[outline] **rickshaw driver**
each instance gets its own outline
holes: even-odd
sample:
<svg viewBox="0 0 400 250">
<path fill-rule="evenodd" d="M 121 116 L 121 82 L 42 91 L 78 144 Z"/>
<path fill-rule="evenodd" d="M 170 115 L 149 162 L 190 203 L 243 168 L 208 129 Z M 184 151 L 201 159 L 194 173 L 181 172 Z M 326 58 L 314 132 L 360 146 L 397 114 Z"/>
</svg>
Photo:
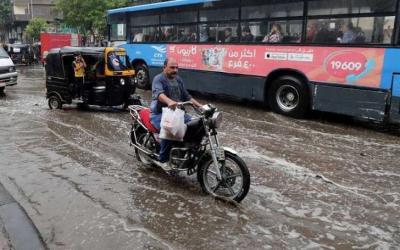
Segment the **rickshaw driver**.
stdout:
<svg viewBox="0 0 400 250">
<path fill-rule="evenodd" d="M 184 86 L 183 80 L 177 75 L 178 69 L 178 64 L 176 59 L 172 58 L 167 58 L 164 62 L 163 72 L 154 77 L 152 85 L 152 101 L 150 106 L 151 112 L 151 123 L 155 128 L 160 129 L 161 118 L 162 114 L 162 107 L 168 107 L 174 110 L 177 106 L 178 102 L 191 101 L 196 107 L 200 108 L 202 105 L 190 95 Z M 159 162 L 164 165 L 169 159 L 169 154 L 172 144 L 172 140 L 160 139 L 160 143 Z M 189 122 L 191 119 L 190 115 L 185 114 L 185 123 Z"/>
<path fill-rule="evenodd" d="M 82 100 L 83 96 L 84 88 L 84 83 L 85 69 L 87 66 L 83 58 L 80 54 L 77 54 L 72 64 L 73 64 L 75 80 L 75 96 L 81 100 Z"/>
</svg>

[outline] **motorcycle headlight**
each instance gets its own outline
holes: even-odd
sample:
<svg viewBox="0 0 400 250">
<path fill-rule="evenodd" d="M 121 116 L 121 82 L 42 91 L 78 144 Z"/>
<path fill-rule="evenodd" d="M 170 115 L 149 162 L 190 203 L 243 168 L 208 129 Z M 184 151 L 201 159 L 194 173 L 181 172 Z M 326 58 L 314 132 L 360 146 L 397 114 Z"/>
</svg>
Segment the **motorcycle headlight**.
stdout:
<svg viewBox="0 0 400 250">
<path fill-rule="evenodd" d="M 222 113 L 218 112 L 215 112 L 212 116 L 210 120 L 211 125 L 215 128 L 219 128 L 222 122 Z"/>
<path fill-rule="evenodd" d="M 125 81 L 122 77 L 120 80 L 120 83 L 122 86 L 125 85 Z"/>
<path fill-rule="evenodd" d="M 15 72 L 16 70 L 17 69 L 13 66 L 12 65 L 9 69 L 10 74 L 11 72 Z"/>
</svg>

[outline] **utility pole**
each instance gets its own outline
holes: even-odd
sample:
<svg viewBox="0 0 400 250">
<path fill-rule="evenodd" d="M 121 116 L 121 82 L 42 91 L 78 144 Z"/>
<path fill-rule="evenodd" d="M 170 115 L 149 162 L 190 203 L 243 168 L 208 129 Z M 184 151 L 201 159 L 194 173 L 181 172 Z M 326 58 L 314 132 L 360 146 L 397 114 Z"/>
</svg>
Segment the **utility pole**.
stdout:
<svg viewBox="0 0 400 250">
<path fill-rule="evenodd" d="M 33 0 L 30 0 L 30 6 L 31 14 L 31 18 L 32 20 L 34 16 L 33 11 Z"/>
</svg>

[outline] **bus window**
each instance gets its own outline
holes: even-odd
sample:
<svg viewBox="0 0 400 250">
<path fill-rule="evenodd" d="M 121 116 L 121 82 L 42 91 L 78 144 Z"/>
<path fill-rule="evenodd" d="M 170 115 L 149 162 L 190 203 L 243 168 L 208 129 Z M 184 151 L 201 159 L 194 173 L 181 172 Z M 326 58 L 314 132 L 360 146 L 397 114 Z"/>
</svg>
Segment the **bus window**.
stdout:
<svg viewBox="0 0 400 250">
<path fill-rule="evenodd" d="M 130 41 L 135 43 L 138 42 L 143 42 L 144 40 L 143 38 L 144 34 L 143 29 L 145 28 L 132 28 L 130 33 L 131 37 Z"/>
<path fill-rule="evenodd" d="M 209 28 L 207 24 L 200 24 L 199 27 L 199 42 L 201 43 L 210 41 L 209 40 L 209 36 L 210 32 Z M 214 40 L 215 42 L 215 39 Z"/>
<path fill-rule="evenodd" d="M 117 15 L 111 15 L 110 17 L 109 15 L 110 31 L 110 40 L 113 41 L 117 41 L 126 40 L 126 25 L 125 16 Z"/>
<path fill-rule="evenodd" d="M 391 44 L 394 24 L 394 16 L 389 16 L 387 17 L 367 17 L 324 19 L 310 20 L 307 25 L 307 30 L 306 41 L 313 43 L 336 43 L 349 44 L 353 43 L 357 44 L 366 43 L 370 43 Z"/>
<path fill-rule="evenodd" d="M 172 12 L 167 12 L 161 15 L 161 24 L 181 23 L 190 23 L 197 22 L 197 11 L 179 11 L 172 9 L 174 10 L 169 10 Z"/>
<path fill-rule="evenodd" d="M 254 19 L 269 18 L 288 17 L 299 16 L 299 17 L 303 16 L 303 5 L 304 5 L 303 1 L 287 1 L 286 4 L 284 0 L 276 1 L 268 1 L 268 3 L 264 0 L 248 0 L 242 2 L 241 17 L 243 19 Z"/>
<path fill-rule="evenodd" d="M 251 33 L 254 37 L 253 40 L 254 42 L 273 43 L 300 43 L 302 35 L 302 20 L 292 20 L 290 21 L 274 21 L 251 22 L 243 24 L 242 29 L 246 26 L 250 28 Z M 241 42 L 246 42 L 245 34 L 242 32 Z"/>
<path fill-rule="evenodd" d="M 269 31 L 268 26 L 268 22 L 264 21 L 265 22 L 252 22 L 242 23 L 242 31 L 241 42 L 250 42 L 248 37 L 247 39 L 246 36 L 248 36 L 248 31 L 246 34 L 244 31 L 247 27 L 250 29 L 250 33 L 253 37 L 253 42 L 261 42 L 265 36 Z"/>
<path fill-rule="evenodd" d="M 393 28 L 394 26 L 394 22 L 395 18 L 393 17 L 385 17 L 385 21 L 384 19 L 383 24 L 384 22 L 383 26 L 382 43 L 387 44 L 393 43 L 392 42 L 392 37 L 394 33 L 393 34 L 394 30 Z"/>
<path fill-rule="evenodd" d="M 374 13 L 390 12 L 394 12 L 396 7 L 396 0 L 382 0 L 378 1 L 362 0 L 337 0 L 335 1 L 329 0 L 309 1 L 308 6 L 308 15 L 326 15 L 349 14 Z"/>
<path fill-rule="evenodd" d="M 171 42 L 177 41 L 178 37 L 178 31 L 176 26 L 164 26 L 160 28 L 162 33 L 160 40 L 160 41 Z"/>
<path fill-rule="evenodd" d="M 126 24 L 111 24 L 110 27 L 110 40 L 113 41 L 117 41 L 126 40 Z"/>
<path fill-rule="evenodd" d="M 226 43 L 235 43 L 239 42 L 238 35 L 238 27 L 237 23 L 229 23 L 225 24 L 223 23 L 221 24 L 211 24 L 208 26 L 209 30 L 209 35 L 208 40 L 209 42 Z"/>
<path fill-rule="evenodd" d="M 211 9 L 203 8 L 205 9 L 200 9 L 200 22 L 215 21 L 223 21 L 238 20 L 239 18 L 239 9 L 237 8 L 233 8 L 215 9 Z"/>
<path fill-rule="evenodd" d="M 190 42 L 197 42 L 197 29 L 196 25 L 176 25 L 170 26 L 172 25 L 168 26 L 163 26 L 161 29 L 162 33 L 160 41 L 169 42 L 187 43 Z"/>
<path fill-rule="evenodd" d="M 159 16 L 157 15 L 139 15 L 136 13 L 132 13 L 130 17 L 130 26 L 141 26 L 154 25 L 158 25 L 159 21 Z"/>
<path fill-rule="evenodd" d="M 178 26 L 177 39 L 176 41 L 179 42 L 183 43 L 192 42 L 196 42 L 197 40 L 197 34 L 196 25 L 186 25 L 184 26 Z"/>
<path fill-rule="evenodd" d="M 240 42 L 243 43 L 251 43 L 255 41 L 255 33 L 259 33 L 259 30 L 256 29 L 259 27 L 252 25 L 251 27 L 249 24 L 245 23 L 241 25 L 241 37 Z"/>
<path fill-rule="evenodd" d="M 158 41 L 158 27 L 154 27 L 150 26 L 151 27 L 132 27 L 131 30 L 130 35 L 131 33 L 131 37 L 130 41 L 134 43 L 143 42 L 151 42 Z"/>
</svg>

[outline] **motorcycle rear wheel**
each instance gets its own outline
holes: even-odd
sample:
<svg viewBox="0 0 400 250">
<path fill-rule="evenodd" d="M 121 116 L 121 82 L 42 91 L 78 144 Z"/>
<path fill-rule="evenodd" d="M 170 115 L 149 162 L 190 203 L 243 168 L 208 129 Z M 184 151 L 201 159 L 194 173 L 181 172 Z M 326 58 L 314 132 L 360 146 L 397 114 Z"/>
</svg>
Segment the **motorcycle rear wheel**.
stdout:
<svg viewBox="0 0 400 250">
<path fill-rule="evenodd" d="M 151 135 L 144 133 L 138 135 L 138 139 L 137 140 L 140 145 L 150 151 L 154 153 L 155 151 L 154 142 L 152 137 L 149 136 Z M 147 166 L 151 166 L 154 164 L 153 163 L 150 157 L 145 153 L 136 148 L 135 149 L 135 153 L 136 157 L 143 165 Z"/>
<path fill-rule="evenodd" d="M 225 152 L 225 160 L 220 167 L 220 170 L 223 178 L 219 181 L 215 172 L 215 167 L 213 161 L 211 157 L 202 165 L 198 171 L 198 179 L 202 188 L 205 193 L 239 202 L 243 200 L 247 194 L 249 190 L 250 184 L 250 175 L 247 167 L 245 163 L 239 156 L 232 154 L 228 152 Z"/>
</svg>

